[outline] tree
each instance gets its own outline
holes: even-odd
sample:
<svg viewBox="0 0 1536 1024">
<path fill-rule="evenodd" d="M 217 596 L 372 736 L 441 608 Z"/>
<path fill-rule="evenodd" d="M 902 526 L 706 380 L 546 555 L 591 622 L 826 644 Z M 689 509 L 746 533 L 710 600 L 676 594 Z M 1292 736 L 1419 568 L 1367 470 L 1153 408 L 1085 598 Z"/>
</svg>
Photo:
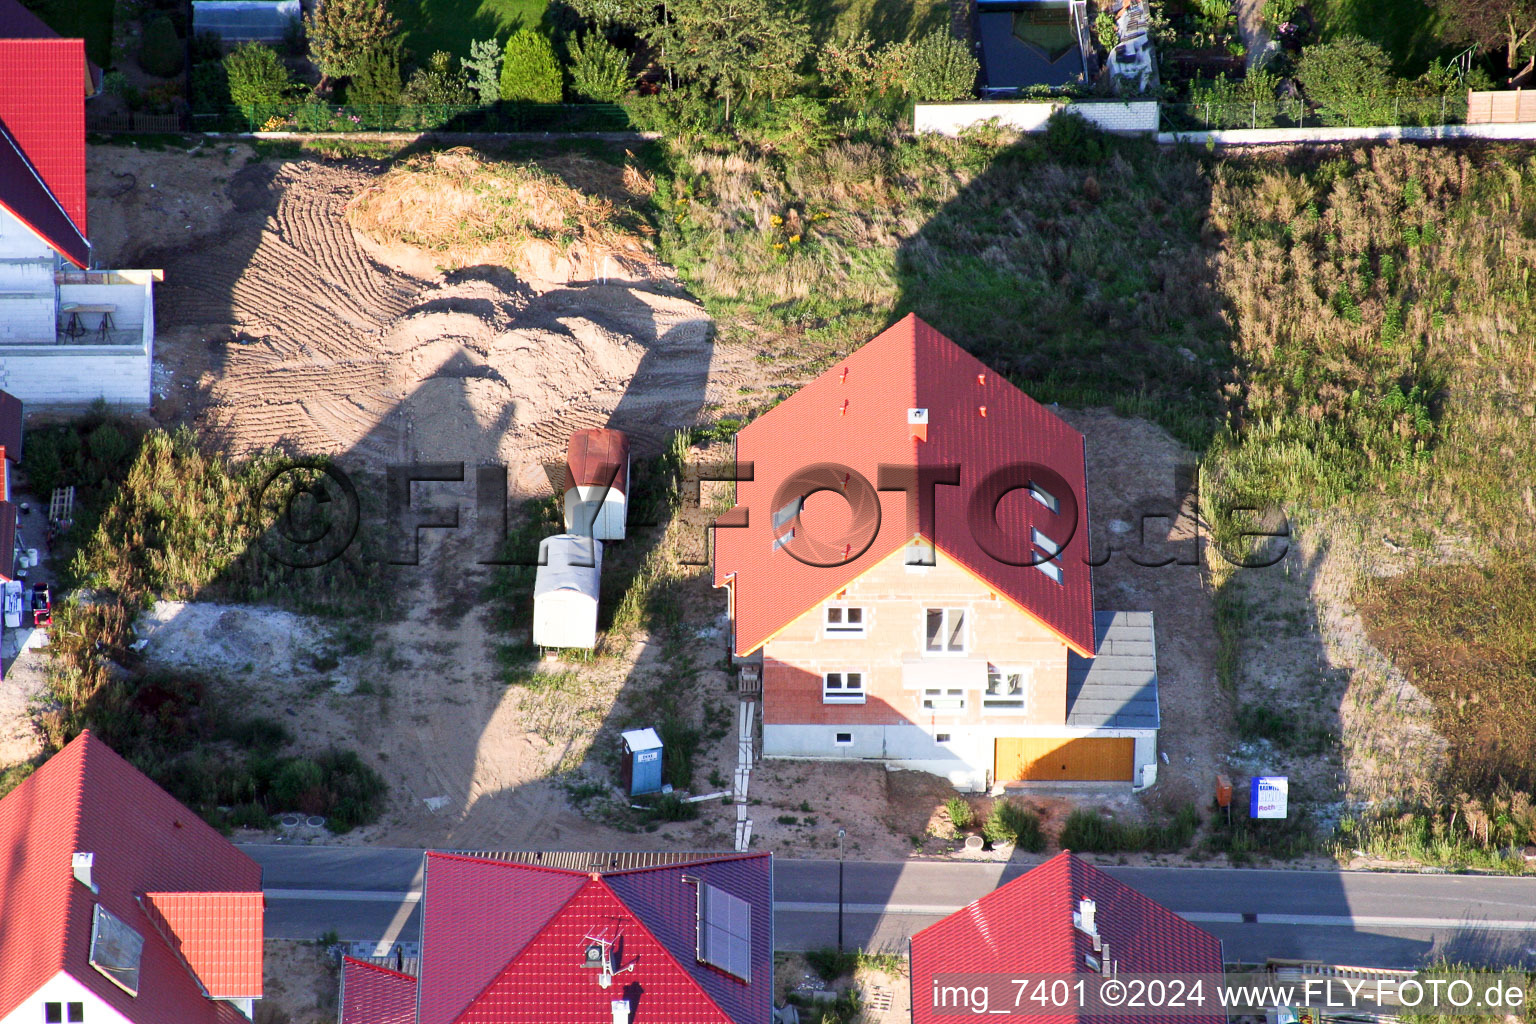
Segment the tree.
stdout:
<svg viewBox="0 0 1536 1024">
<path fill-rule="evenodd" d="M 385 0 L 324 0 L 304 21 L 311 59 L 323 75 L 316 91 L 324 95 L 330 90 L 334 79 L 356 74 L 366 60 L 377 70 L 380 48 L 393 44 L 398 45 L 399 21 L 389 11 Z"/>
<path fill-rule="evenodd" d="M 503 57 L 501 76 L 500 98 L 504 100 L 546 103 L 559 103 L 563 95 L 563 78 L 558 58 L 549 39 L 530 29 L 521 29 L 509 38 Z"/>
<path fill-rule="evenodd" d="M 657 4 L 654 0 L 570 0 L 571 5 L 580 16 L 606 32 L 622 29 L 628 29 L 638 32 L 655 23 Z"/>
<path fill-rule="evenodd" d="M 470 59 L 464 65 L 472 89 L 478 96 L 481 103 L 487 105 L 495 103 L 500 97 L 500 80 L 503 57 L 503 47 L 493 38 L 471 42 Z"/>
<path fill-rule="evenodd" d="M 810 51 L 810 35 L 802 12 L 780 0 L 668 0 L 665 19 L 645 32 L 646 39 L 661 50 L 660 62 L 672 72 L 699 83 L 726 101 L 726 115 L 729 119 L 731 102 L 738 96 L 779 95 L 794 84 L 798 69 Z"/>
<path fill-rule="evenodd" d="M 946 101 L 972 97 L 980 64 L 963 42 L 944 29 L 937 29 L 911 44 L 908 91 L 918 102 Z"/>
<path fill-rule="evenodd" d="M 287 99 L 292 89 L 292 78 L 285 64 L 273 49 L 257 42 L 247 42 L 225 56 L 223 62 L 226 73 L 231 102 L 240 107 L 274 106 Z"/>
<path fill-rule="evenodd" d="M 183 65 L 183 46 L 168 15 L 161 13 L 150 19 L 144 30 L 139 60 L 140 66 L 150 74 L 162 77 L 170 77 L 179 73 Z"/>
<path fill-rule="evenodd" d="M 1434 5 L 1458 42 L 1467 42 L 1486 50 L 1503 49 L 1505 62 L 1513 77 L 1518 78 L 1536 68 L 1536 54 L 1532 53 L 1536 43 L 1536 0 L 1434 0 Z M 1527 60 L 1522 69 L 1521 60 Z"/>
<path fill-rule="evenodd" d="M 401 66 L 399 45 L 387 43 L 366 51 L 356 63 L 347 83 L 346 94 L 347 103 L 355 105 L 397 105 L 401 98 Z"/>
<path fill-rule="evenodd" d="M 1394 81 L 1390 71 L 1390 59 L 1379 46 L 1356 36 L 1347 36 L 1326 43 L 1316 44 L 1303 50 L 1295 75 L 1310 100 L 1319 107 L 1319 116 L 1329 124 L 1365 125 L 1380 123 L 1390 116 L 1389 101 L 1393 95 Z"/>
<path fill-rule="evenodd" d="M 471 104 L 474 95 L 469 86 L 465 75 L 452 55 L 442 50 L 433 53 L 426 66 L 417 69 L 407 83 L 403 95 L 403 102 L 409 105 L 442 105 L 459 106 Z"/>
<path fill-rule="evenodd" d="M 578 95 L 597 102 L 616 102 L 628 92 L 634 81 L 629 71 L 630 59 L 629 54 L 610 43 L 598 33 L 588 33 L 585 37 L 571 44 L 571 74 L 573 90 Z"/>
</svg>

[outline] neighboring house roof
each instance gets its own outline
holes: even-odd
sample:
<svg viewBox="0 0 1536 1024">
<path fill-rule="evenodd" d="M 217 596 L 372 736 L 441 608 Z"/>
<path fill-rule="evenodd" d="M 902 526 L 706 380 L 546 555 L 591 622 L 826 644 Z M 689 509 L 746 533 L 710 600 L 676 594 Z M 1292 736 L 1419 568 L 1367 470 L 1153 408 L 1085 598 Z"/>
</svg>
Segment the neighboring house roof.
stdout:
<svg viewBox="0 0 1536 1024">
<path fill-rule="evenodd" d="M 906 492 L 890 489 L 874 495 L 845 488 L 842 468 L 806 477 L 806 469 L 833 462 L 861 474 L 872 489 L 880 487 L 882 466 L 915 471 L 926 479 L 946 466 L 958 466 L 958 485 L 918 486 L 917 531 L 988 587 L 1040 621 L 1079 654 L 1092 657 L 1094 640 L 1088 546 L 1084 441 L 1080 433 L 922 320 L 910 314 L 736 434 L 736 462 L 753 464 L 753 479 L 737 483 L 737 506 L 715 530 L 714 585 L 732 584 L 735 652 L 747 655 L 800 615 L 824 601 L 912 539 Z M 802 518 L 807 538 L 839 537 L 849 520 L 869 522 L 877 503 L 879 530 L 864 552 L 826 549 L 810 566 L 777 545 L 794 519 L 781 519 L 784 499 L 814 487 L 844 486 L 853 512 L 829 494 L 812 497 Z M 1041 557 L 1031 546 L 1031 527 L 1059 543 L 1063 582 L 1057 584 L 1031 562 Z M 1017 468 L 1025 463 L 1039 467 L 1060 507 L 1054 514 L 1023 490 L 1034 473 Z M 997 504 L 997 493 L 982 483 L 992 478 L 1016 489 Z M 926 411 L 926 425 L 914 428 L 912 410 Z"/>
<path fill-rule="evenodd" d="M 260 976 L 261 871 L 258 865 L 90 733 L 85 731 L 0 801 L 0 861 L 5 862 L 5 910 L 0 925 L 0 1018 L 6 1015 L 62 969 L 134 1024 L 240 1024 L 246 1020 L 232 1004 L 205 997 L 198 978 L 238 981 L 243 989 Z M 98 906 L 130 928 L 142 939 L 136 995 L 131 995 L 89 963 L 94 915 Z M 92 852 L 94 893 L 73 876 L 72 854 Z M 215 950 L 206 943 L 210 935 L 240 936 L 231 950 Z M 166 926 L 189 928 L 172 941 L 162 937 Z M 168 894 L 203 893 L 203 900 L 182 902 Z M 153 917 L 146 902 L 164 909 Z"/>
<path fill-rule="evenodd" d="M 59 34 L 18 0 L 0 0 L 0 40 L 37 38 L 46 39 L 59 39 Z M 101 88 L 102 70 L 88 60 L 85 67 L 84 96 L 94 95 Z"/>
<path fill-rule="evenodd" d="M 1160 723 L 1154 623 L 1152 612 L 1100 612 L 1095 613 L 1096 656 L 1090 660 L 1069 652 L 1067 670 L 1067 725 L 1097 728 L 1158 728 Z"/>
<path fill-rule="evenodd" d="M 16 558 L 15 551 L 18 537 L 19 509 L 16 503 L 9 500 L 0 500 L 0 581 L 9 581 L 16 578 Z"/>
<path fill-rule="evenodd" d="M 416 1017 L 417 995 L 417 979 L 409 975 L 350 957 L 343 957 L 341 977 L 341 1009 L 340 1024 L 414 1024 Z"/>
<path fill-rule="evenodd" d="M 53 38 L 0 38 L 0 204 L 76 265 L 84 267 L 89 262 L 84 135 L 84 92 L 60 87 L 61 83 L 79 80 L 85 74 L 84 40 Z"/>
<path fill-rule="evenodd" d="M 1084 81 L 1086 73 L 1084 54 L 1079 44 L 1075 17 L 1067 0 L 979 0 L 976 6 L 975 36 L 980 42 L 981 78 L 989 90 L 1012 90 L 1035 85 L 1058 86 Z"/>
<path fill-rule="evenodd" d="M 1002 976 L 1092 974 L 1086 955 L 1110 956 L 1120 974 L 1222 974 L 1222 949 L 1218 939 L 1102 871 L 1064 852 L 911 937 L 912 1024 L 956 1024 L 977 1019 L 969 1010 L 940 1011 L 933 1004 L 934 975 L 963 974 Z M 1092 938 L 1073 924 L 1082 899 L 1094 900 L 1096 924 L 1103 948 L 1095 952 Z M 1152 1024 L 1166 1017 L 1125 1015 L 1102 1019 L 1108 1024 Z M 1210 1015 L 1187 1017 L 1188 1024 L 1225 1024 L 1225 1015 L 1217 1006 Z M 1065 1014 L 1035 1017 L 1042 1024 L 1094 1020 L 1086 1015 Z"/>
<path fill-rule="evenodd" d="M 612 1000 L 629 999 L 633 1024 L 753 1024 L 770 1019 L 772 991 L 772 871 L 770 854 L 723 855 L 668 865 L 625 870 L 584 872 L 454 854 L 428 853 L 424 874 L 422 947 L 418 1007 L 420 1024 L 491 1021 L 501 1024 L 575 1024 L 608 1019 Z M 744 981 L 699 960 L 697 942 L 700 885 L 713 887 L 750 905 L 750 978 Z M 582 966 L 587 938 L 606 935 L 622 968 L 608 990 L 598 987 L 596 970 Z M 354 1007 L 344 987 L 343 1024 L 386 1024 L 392 1018 L 367 1016 Z M 377 979 L 369 979 L 364 989 L 368 999 L 377 995 Z M 348 974 L 347 985 L 363 975 Z"/>
<path fill-rule="evenodd" d="M 0 389 L 0 446 L 9 460 L 18 462 L 22 459 L 24 430 L 23 405 L 20 399 Z"/>
<path fill-rule="evenodd" d="M 259 891 L 243 892 L 161 892 L 144 894 L 140 902 L 172 949 L 176 949 L 210 997 L 220 999 L 260 998 L 262 991 L 263 894 Z"/>
</svg>

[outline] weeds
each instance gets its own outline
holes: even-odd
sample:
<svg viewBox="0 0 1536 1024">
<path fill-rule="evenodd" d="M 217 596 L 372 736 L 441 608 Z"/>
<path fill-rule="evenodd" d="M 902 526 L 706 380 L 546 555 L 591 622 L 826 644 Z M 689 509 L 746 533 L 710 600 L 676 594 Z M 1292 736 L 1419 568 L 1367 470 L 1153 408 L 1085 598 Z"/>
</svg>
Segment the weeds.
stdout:
<svg viewBox="0 0 1536 1024">
<path fill-rule="evenodd" d="M 960 830 L 968 829 L 973 823 L 975 817 L 973 807 L 962 797 L 956 796 L 948 799 L 945 804 L 946 810 L 955 829 Z"/>
<path fill-rule="evenodd" d="M 1020 849 L 1030 852 L 1040 852 L 1045 848 L 1046 842 L 1039 815 L 1034 811 L 1015 799 L 1003 799 L 995 802 L 990 814 L 983 826 L 983 832 L 987 839 L 994 843 L 1014 843 Z"/>
<path fill-rule="evenodd" d="M 1188 846 L 1199 827 L 1200 817 L 1194 805 L 1186 803 L 1177 809 L 1171 819 L 1151 824 L 1118 821 L 1107 817 L 1098 810 L 1082 808 L 1072 811 L 1063 827 L 1060 838 L 1061 848 L 1081 852 L 1175 852 Z"/>
</svg>

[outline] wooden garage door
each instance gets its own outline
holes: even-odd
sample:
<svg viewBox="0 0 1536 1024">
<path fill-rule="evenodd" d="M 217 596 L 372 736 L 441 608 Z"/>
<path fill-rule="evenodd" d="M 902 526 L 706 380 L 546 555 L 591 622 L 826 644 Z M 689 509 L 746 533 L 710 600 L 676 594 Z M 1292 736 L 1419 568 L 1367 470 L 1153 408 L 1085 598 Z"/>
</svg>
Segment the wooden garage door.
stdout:
<svg viewBox="0 0 1536 1024">
<path fill-rule="evenodd" d="M 1133 781 L 1134 738 L 1057 738 L 1000 738 L 996 740 L 995 759 L 995 780 L 1002 781 Z"/>
</svg>

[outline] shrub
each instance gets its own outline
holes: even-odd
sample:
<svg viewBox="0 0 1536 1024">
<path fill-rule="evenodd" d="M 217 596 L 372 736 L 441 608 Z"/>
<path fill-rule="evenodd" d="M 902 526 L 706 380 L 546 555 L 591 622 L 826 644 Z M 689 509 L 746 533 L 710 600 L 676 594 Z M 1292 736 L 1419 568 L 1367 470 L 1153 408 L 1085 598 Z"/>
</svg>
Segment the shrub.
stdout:
<svg viewBox="0 0 1536 1024">
<path fill-rule="evenodd" d="M 457 106 L 468 105 L 474 101 L 474 95 L 469 86 L 466 75 L 452 55 L 441 50 L 433 53 L 427 64 L 414 72 L 407 83 L 401 100 L 408 105 L 446 105 Z"/>
<path fill-rule="evenodd" d="M 1100 11 L 1094 20 L 1094 35 L 1100 46 L 1107 50 L 1113 49 L 1118 42 L 1118 27 L 1113 15 L 1106 11 Z"/>
<path fill-rule="evenodd" d="M 557 103 L 561 101 L 563 92 L 560 64 L 550 40 L 531 29 L 522 29 L 512 35 L 505 48 L 501 70 L 500 98 L 504 100 L 544 103 Z"/>
<path fill-rule="evenodd" d="M 324 790 L 325 777 L 321 767 L 309 758 L 290 758 L 282 764 L 271 783 L 271 798 L 274 808 L 279 811 L 299 810 L 307 814 L 320 814 L 326 809 Z"/>
<path fill-rule="evenodd" d="M 808 965 L 825 981 L 830 983 L 842 977 L 850 975 L 859 967 L 859 954 L 854 951 L 840 951 L 834 947 L 825 947 L 805 952 L 805 958 Z"/>
<path fill-rule="evenodd" d="M 752 133 L 767 148 L 782 150 L 795 155 L 804 155 L 821 149 L 831 142 L 835 133 L 829 122 L 826 106 L 813 98 L 795 96 L 779 101 L 759 119 Z"/>
<path fill-rule="evenodd" d="M 949 798 L 946 802 L 946 810 L 954 827 L 962 830 L 971 826 L 974 821 L 974 812 L 971 806 L 964 798 L 958 796 Z"/>
<path fill-rule="evenodd" d="M 1318 108 L 1319 117 L 1328 124 L 1363 125 L 1386 123 L 1391 119 L 1391 101 L 1394 85 L 1388 55 L 1376 44 L 1355 36 L 1349 36 L 1308 47 L 1303 52 L 1297 67 L 1296 76 L 1307 96 Z"/>
<path fill-rule="evenodd" d="M 190 101 L 193 109 L 199 111 L 221 111 L 232 103 L 229 87 L 227 71 L 221 60 L 197 64 L 193 67 L 191 75 L 191 94 Z"/>
<path fill-rule="evenodd" d="M 1180 806 L 1171 819 L 1155 824 L 1144 824 L 1115 821 L 1092 809 L 1077 809 L 1070 814 L 1059 837 L 1062 848 L 1082 852 L 1119 852 L 1124 851 L 1169 852 L 1181 849 L 1189 843 L 1199 826 L 1199 815 L 1193 804 L 1186 803 Z"/>
<path fill-rule="evenodd" d="M 493 38 L 471 42 L 470 57 L 464 65 L 470 86 L 479 98 L 479 102 L 486 105 L 494 103 L 500 98 L 500 81 L 503 58 L 503 48 Z"/>
<path fill-rule="evenodd" d="M 391 45 L 385 45 L 370 49 L 358 58 L 352 75 L 346 87 L 346 99 L 348 104 L 361 105 L 394 105 L 399 103 L 401 98 L 401 73 L 399 47 Z"/>
<path fill-rule="evenodd" d="M 685 800 L 675 793 L 666 793 L 658 795 L 649 807 L 655 820 L 673 822 L 696 820 L 700 814 L 699 805 Z"/>
<path fill-rule="evenodd" d="M 628 92 L 633 82 L 629 69 L 630 59 L 628 53 L 612 45 L 599 33 L 591 32 L 571 45 L 571 75 L 573 91 L 579 96 L 597 102 L 616 102 Z"/>
<path fill-rule="evenodd" d="M 191 63 L 195 66 L 202 63 L 215 62 L 221 61 L 224 55 L 223 41 L 217 32 L 205 31 L 197 32 L 192 38 L 190 47 Z"/>
<path fill-rule="evenodd" d="M 352 750 L 330 750 L 316 759 L 323 773 L 326 798 L 327 827 L 333 832 L 340 833 L 374 821 L 378 818 L 387 787 L 383 779 Z"/>
<path fill-rule="evenodd" d="M 1111 151 L 1110 141 L 1107 135 L 1067 108 L 1055 112 L 1048 118 L 1042 138 L 1046 150 L 1054 157 L 1063 163 L 1081 165 L 1095 165 L 1105 162 Z"/>
<path fill-rule="evenodd" d="M 1030 852 L 1039 852 L 1045 848 L 1045 839 L 1039 816 L 1019 801 L 1010 799 L 996 801 L 983 827 L 983 834 L 994 843 L 1014 843 L 1021 849 Z"/>
<path fill-rule="evenodd" d="M 944 29 L 938 29 L 921 38 L 911 45 L 908 72 L 908 90 L 915 101 L 922 102 L 955 100 L 971 97 L 979 70 L 979 63 L 963 42 Z"/>
<path fill-rule="evenodd" d="M 691 790 L 694 771 L 693 760 L 701 735 L 700 730 L 690 725 L 677 715 L 670 715 L 663 719 L 656 730 L 665 750 L 663 774 L 664 781 L 679 790 Z"/>
<path fill-rule="evenodd" d="M 151 18 L 145 26 L 141 46 L 139 61 L 141 67 L 150 74 L 162 77 L 170 77 L 180 72 L 183 66 L 183 48 L 169 15 L 162 13 Z"/>
<path fill-rule="evenodd" d="M 231 102 L 240 107 L 272 106 L 282 103 L 292 91 L 292 78 L 286 66 L 275 51 L 261 43 L 247 42 L 229 54 L 223 60 Z"/>
</svg>

